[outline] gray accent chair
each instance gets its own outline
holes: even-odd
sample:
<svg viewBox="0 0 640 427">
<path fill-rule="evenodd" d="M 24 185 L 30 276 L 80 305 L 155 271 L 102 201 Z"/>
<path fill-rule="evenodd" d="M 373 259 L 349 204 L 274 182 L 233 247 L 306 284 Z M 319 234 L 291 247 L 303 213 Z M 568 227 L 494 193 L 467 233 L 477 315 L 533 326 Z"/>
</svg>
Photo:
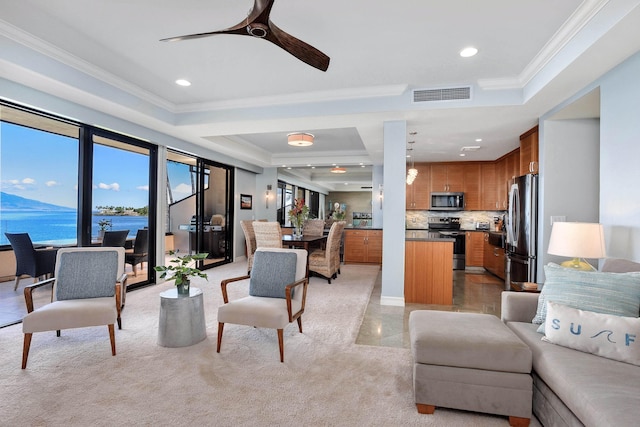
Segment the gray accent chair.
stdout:
<svg viewBox="0 0 640 427">
<path fill-rule="evenodd" d="M 37 283 L 26 287 L 24 292 L 27 309 L 27 315 L 23 318 L 22 325 L 24 336 L 22 369 L 26 368 L 32 336 L 34 332 L 56 331 L 60 337 L 60 330 L 103 325 L 107 325 L 111 343 L 112 356 L 116 354 L 114 324 L 118 322 L 118 328 L 121 329 L 121 298 L 122 286 L 126 284 L 126 275 L 124 271 L 124 247 L 81 247 L 60 249 L 57 254 L 55 274 L 55 278 Z M 52 302 L 35 309 L 32 294 L 34 290 L 53 281 Z"/>
<path fill-rule="evenodd" d="M 286 326 L 296 320 L 298 324 L 299 332 L 302 333 L 302 314 L 304 313 L 308 280 L 306 276 L 307 251 L 299 249 L 267 248 L 258 248 L 254 255 L 254 263 L 250 275 L 237 277 L 221 281 L 221 287 L 224 303 L 218 310 L 218 325 L 217 352 L 220 353 L 223 332 L 225 323 L 237 324 L 261 328 L 277 329 L 280 354 L 280 361 L 284 363 L 284 352 L 283 331 Z M 249 279 L 249 295 L 232 301 L 228 297 L 227 286 L 233 283 L 245 283 Z M 289 255 L 295 255 L 294 259 Z"/>
</svg>

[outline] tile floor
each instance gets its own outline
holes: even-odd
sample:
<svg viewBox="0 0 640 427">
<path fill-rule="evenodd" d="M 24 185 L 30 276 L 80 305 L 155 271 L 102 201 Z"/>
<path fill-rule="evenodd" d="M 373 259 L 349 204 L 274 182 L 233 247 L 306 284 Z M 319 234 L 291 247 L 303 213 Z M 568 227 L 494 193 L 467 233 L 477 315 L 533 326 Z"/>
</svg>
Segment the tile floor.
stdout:
<svg viewBox="0 0 640 427">
<path fill-rule="evenodd" d="M 408 328 L 409 313 L 414 310 L 422 310 L 427 309 L 453 311 L 475 312 L 493 314 L 499 317 L 501 296 L 504 286 L 504 281 L 488 273 L 467 272 L 457 269 L 454 273 L 454 304 L 449 306 L 436 305 L 408 304 L 403 307 L 380 305 L 381 283 L 380 274 L 374 288 L 356 342 L 357 344 L 393 347 L 410 347 Z"/>
</svg>

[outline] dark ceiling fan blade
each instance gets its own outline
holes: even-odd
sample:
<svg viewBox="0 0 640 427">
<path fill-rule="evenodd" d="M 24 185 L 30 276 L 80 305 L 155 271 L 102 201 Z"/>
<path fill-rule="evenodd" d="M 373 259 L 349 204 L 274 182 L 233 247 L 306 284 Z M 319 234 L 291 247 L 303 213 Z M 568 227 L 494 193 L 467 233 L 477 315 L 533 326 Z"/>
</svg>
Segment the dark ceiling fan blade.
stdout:
<svg viewBox="0 0 640 427">
<path fill-rule="evenodd" d="M 258 37 L 264 37 L 268 26 L 270 12 L 275 0 L 255 0 L 254 5 L 247 18 L 232 27 L 225 29 L 216 31 L 179 36 L 162 39 L 160 41 L 170 42 L 186 40 L 207 37 L 222 34 L 229 34 L 246 35 Z M 255 34 L 251 32 L 252 24 L 255 24 L 254 31 L 259 32 L 262 28 L 265 34 Z"/>
<path fill-rule="evenodd" d="M 283 31 L 270 21 L 269 17 L 273 4 L 275 0 L 254 0 L 254 6 L 246 19 L 232 27 L 223 30 L 186 35 L 162 39 L 160 40 L 169 42 L 186 40 L 205 37 L 222 34 L 232 34 L 250 36 L 258 38 L 263 38 L 283 49 L 302 61 L 322 71 L 326 71 L 328 69 L 330 58 L 319 50 Z"/>
<path fill-rule="evenodd" d="M 302 61 L 322 71 L 326 71 L 329 65 L 330 59 L 327 55 L 310 45 L 283 31 L 272 22 L 270 22 L 269 27 L 271 31 L 265 38 L 288 52 Z"/>
</svg>

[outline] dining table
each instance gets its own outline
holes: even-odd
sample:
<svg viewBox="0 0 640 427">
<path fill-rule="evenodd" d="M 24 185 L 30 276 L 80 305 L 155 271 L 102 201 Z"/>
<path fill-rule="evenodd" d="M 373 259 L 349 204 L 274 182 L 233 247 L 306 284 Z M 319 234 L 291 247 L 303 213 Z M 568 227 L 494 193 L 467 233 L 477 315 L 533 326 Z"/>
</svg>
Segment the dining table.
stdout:
<svg viewBox="0 0 640 427">
<path fill-rule="evenodd" d="M 309 278 L 309 263 L 310 247 L 315 246 L 323 247 L 326 246 L 328 235 L 303 235 L 299 237 L 294 236 L 289 234 L 282 235 L 282 246 L 292 248 L 304 248 L 307 252 L 307 256 L 306 277 Z"/>
</svg>

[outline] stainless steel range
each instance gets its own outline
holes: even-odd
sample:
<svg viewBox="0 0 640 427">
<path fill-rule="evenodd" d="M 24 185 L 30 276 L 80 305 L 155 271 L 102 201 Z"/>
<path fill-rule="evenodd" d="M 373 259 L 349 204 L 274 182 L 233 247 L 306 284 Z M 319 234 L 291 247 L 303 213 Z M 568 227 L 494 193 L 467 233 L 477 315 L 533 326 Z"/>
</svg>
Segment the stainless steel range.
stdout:
<svg viewBox="0 0 640 427">
<path fill-rule="evenodd" d="M 437 230 L 441 236 L 455 239 L 453 250 L 453 270 L 465 270 L 465 236 L 464 232 L 460 232 L 460 217 L 432 217 L 428 219 L 429 229 L 432 230 Z"/>
</svg>

